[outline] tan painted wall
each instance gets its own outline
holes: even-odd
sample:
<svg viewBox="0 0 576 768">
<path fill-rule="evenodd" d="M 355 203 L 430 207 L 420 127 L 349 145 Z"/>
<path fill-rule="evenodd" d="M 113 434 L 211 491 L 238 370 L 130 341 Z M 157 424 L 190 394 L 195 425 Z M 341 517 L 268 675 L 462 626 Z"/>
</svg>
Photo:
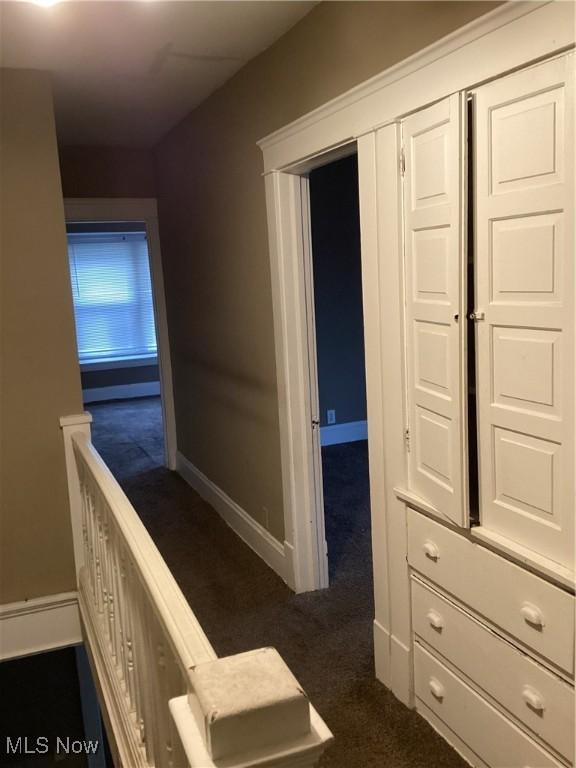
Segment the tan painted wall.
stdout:
<svg viewBox="0 0 576 768">
<path fill-rule="evenodd" d="M 237 75 L 197 109 L 162 141 L 157 149 L 157 177 L 161 231 L 174 374 L 179 450 L 277 538 L 284 538 L 271 293 L 262 161 L 255 141 L 495 7 L 495 2 L 327 2 L 320 5 L 269 49 L 245 66 Z"/>
<path fill-rule="evenodd" d="M 73 313 L 68 271 L 64 217 L 50 83 L 46 74 L 28 71 L 2 70 L 0 86 L 1 128 L 0 161 L 1 348 L 2 382 L 0 405 L 1 432 L 0 517 L 0 604 L 75 589 L 75 582 L 63 444 L 58 417 L 82 411 L 79 369 L 77 363 Z"/>
<path fill-rule="evenodd" d="M 60 163 L 63 191 L 65 198 L 85 197 L 122 198 L 147 198 L 156 196 L 154 165 L 152 150 L 115 147 L 60 147 Z"/>
</svg>

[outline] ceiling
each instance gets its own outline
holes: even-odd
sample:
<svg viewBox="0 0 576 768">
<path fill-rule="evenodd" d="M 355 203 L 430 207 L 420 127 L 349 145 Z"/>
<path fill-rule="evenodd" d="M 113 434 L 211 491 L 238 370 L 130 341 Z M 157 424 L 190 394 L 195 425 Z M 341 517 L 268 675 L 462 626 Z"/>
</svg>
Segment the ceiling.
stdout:
<svg viewBox="0 0 576 768">
<path fill-rule="evenodd" d="M 0 63 L 5 67 L 49 70 L 53 76 L 56 117 L 59 139 L 62 145 L 123 146 L 142 147 L 151 146 L 252 58 L 268 47 L 312 9 L 316 2 L 276 1 L 245 2 L 241 0 L 228 1 L 166 0 L 69 0 L 45 8 L 28 1 L 4 0 L 0 4 Z"/>
</svg>

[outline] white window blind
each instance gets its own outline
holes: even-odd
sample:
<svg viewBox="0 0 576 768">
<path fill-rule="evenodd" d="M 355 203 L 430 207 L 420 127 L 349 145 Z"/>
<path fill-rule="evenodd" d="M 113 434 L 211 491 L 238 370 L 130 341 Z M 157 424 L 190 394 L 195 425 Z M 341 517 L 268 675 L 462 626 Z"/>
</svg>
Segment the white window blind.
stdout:
<svg viewBox="0 0 576 768">
<path fill-rule="evenodd" d="M 77 334 L 79 358 L 81 363 L 121 360 L 156 355 L 157 349 L 147 243 L 145 232 L 119 232 L 115 233 L 81 233 L 68 235 L 68 249 Z"/>
</svg>

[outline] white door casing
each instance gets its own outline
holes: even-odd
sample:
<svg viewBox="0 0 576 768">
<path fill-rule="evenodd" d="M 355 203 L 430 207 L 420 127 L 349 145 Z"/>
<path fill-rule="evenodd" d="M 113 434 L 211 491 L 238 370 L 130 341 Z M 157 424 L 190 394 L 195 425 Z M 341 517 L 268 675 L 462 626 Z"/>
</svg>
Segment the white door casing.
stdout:
<svg viewBox="0 0 576 768">
<path fill-rule="evenodd" d="M 482 526 L 566 567 L 574 567 L 574 169 L 573 72 L 574 54 L 549 61 L 478 88 L 474 93 L 476 145 L 476 313 L 481 315 L 476 323 L 480 480 L 480 509 Z"/>
<path fill-rule="evenodd" d="M 403 208 L 406 329 L 408 488 L 436 509 L 438 515 L 464 527 L 467 523 L 463 458 L 466 444 L 466 423 L 462 408 L 465 371 L 463 360 L 465 320 L 462 316 L 463 296 L 465 285 L 463 250 L 464 163 L 462 95 L 456 94 L 428 108 L 412 115 L 401 122 L 404 159 Z"/>
<path fill-rule="evenodd" d="M 319 392 L 315 311 L 314 277 L 312 245 L 310 198 L 310 184 L 308 176 L 302 175 L 300 180 L 302 207 L 302 249 L 306 308 L 310 398 L 310 424 L 312 444 L 315 499 L 316 545 L 318 549 L 319 576 L 321 588 L 329 586 L 328 553 L 325 531 L 325 523 L 321 443 Z"/>
</svg>

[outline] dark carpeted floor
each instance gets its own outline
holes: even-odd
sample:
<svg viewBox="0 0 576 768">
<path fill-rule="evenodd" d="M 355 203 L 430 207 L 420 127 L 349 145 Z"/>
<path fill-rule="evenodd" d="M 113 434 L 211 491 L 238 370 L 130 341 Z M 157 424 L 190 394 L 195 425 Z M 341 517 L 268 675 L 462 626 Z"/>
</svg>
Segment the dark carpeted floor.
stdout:
<svg viewBox="0 0 576 768">
<path fill-rule="evenodd" d="M 164 465 L 164 446 L 160 397 L 148 397 L 139 399 L 117 401 L 94 404 L 87 404 L 86 409 L 93 415 L 92 432 L 92 441 L 103 458 L 119 481 L 132 477 Z"/>
<path fill-rule="evenodd" d="M 331 588 L 297 596 L 242 542 L 201 498 L 177 475 L 162 467 L 160 440 L 160 410 L 157 398 L 89 407 L 94 416 L 93 441 L 121 483 L 173 573 L 216 650 L 222 656 L 264 646 L 277 647 L 337 739 L 320 762 L 324 768 L 461 768 L 466 765 L 422 718 L 399 703 L 389 691 L 374 678 L 372 634 L 373 604 L 371 576 L 370 522 L 366 442 L 331 446 L 323 449 L 324 491 Z"/>
</svg>

